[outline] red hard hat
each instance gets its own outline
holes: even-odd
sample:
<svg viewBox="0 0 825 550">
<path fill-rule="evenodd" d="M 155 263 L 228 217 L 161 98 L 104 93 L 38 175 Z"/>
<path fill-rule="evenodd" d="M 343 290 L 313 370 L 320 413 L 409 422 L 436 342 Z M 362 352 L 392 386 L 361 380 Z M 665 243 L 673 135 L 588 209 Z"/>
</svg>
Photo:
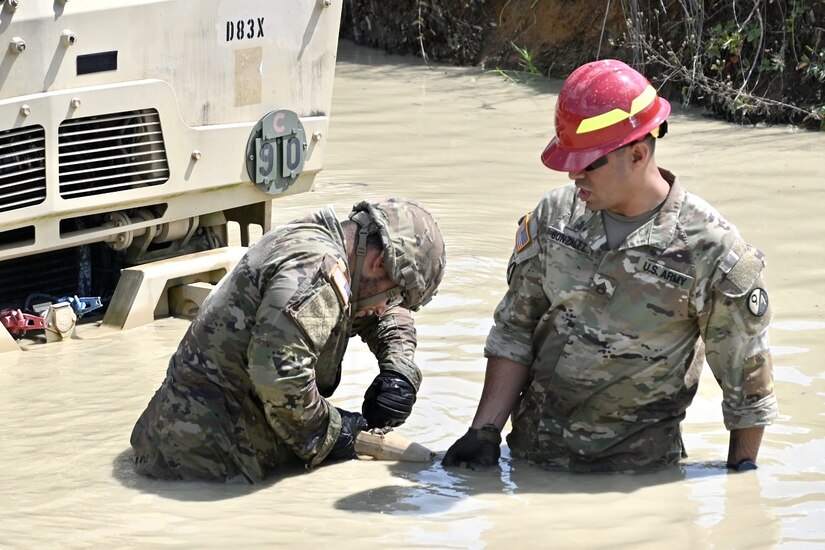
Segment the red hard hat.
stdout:
<svg viewBox="0 0 825 550">
<path fill-rule="evenodd" d="M 646 78 L 628 65 L 618 60 L 606 59 L 585 64 L 574 71 L 564 83 L 556 104 L 555 119 L 556 135 L 542 153 L 542 162 L 551 169 L 566 172 L 579 171 L 600 157 L 655 130 L 665 121 L 671 110 L 670 104 L 659 96 Z"/>
</svg>

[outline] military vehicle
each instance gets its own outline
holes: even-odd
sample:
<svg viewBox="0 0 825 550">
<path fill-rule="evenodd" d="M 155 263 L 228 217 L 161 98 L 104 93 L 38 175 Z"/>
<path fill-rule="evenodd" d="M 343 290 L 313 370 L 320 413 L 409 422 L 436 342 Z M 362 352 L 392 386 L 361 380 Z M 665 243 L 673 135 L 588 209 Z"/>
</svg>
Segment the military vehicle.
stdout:
<svg viewBox="0 0 825 550">
<path fill-rule="evenodd" d="M 192 310 L 237 260 L 255 232 L 269 230 L 273 199 L 309 190 L 322 165 L 329 118 L 342 0 L 0 0 L 0 322 L 0 351 L 18 350 L 20 338 L 53 341 L 73 336 L 78 321 L 102 315 L 99 325 L 117 329 L 141 325 L 161 316 Z M 229 228 L 235 223 L 240 246 L 229 246 Z"/>
</svg>

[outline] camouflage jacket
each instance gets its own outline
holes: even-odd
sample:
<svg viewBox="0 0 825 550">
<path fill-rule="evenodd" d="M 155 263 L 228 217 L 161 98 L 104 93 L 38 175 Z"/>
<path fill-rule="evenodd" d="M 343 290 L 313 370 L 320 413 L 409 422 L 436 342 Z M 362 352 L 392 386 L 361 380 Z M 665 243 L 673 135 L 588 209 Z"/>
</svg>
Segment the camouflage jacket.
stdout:
<svg viewBox="0 0 825 550">
<path fill-rule="evenodd" d="M 416 339 L 411 315 L 404 308 L 392 308 L 382 317 L 360 318 L 350 324 L 349 268 L 342 229 L 330 207 L 308 217 L 272 230 L 251 247 L 230 274 L 224 277 L 206 300 L 170 360 L 166 377 L 132 432 L 137 471 L 157 478 L 259 480 L 284 463 L 301 462 L 314 467 L 331 451 L 341 429 L 340 413 L 325 399 L 333 394 L 340 381 L 341 363 L 349 338 L 358 333 L 377 357 L 380 369 L 398 372 L 418 388 L 422 376 L 413 361 Z"/>
<path fill-rule="evenodd" d="M 683 189 L 671 172 L 661 171 L 672 187 L 659 213 L 628 236 L 618 250 L 608 250 L 601 212 L 590 211 L 578 198 L 574 184 L 550 191 L 532 212 L 521 219 L 508 271 L 509 290 L 498 305 L 485 349 L 486 357 L 501 357 L 529 366 L 528 381 L 513 415 L 513 430 L 507 439 L 513 455 L 555 467 L 583 471 L 639 469 L 675 462 L 681 451 L 679 424 L 694 396 L 705 357 L 722 390 L 724 423 L 729 430 L 770 424 L 778 412 L 773 389 L 768 333 L 771 315 L 761 271 L 765 264 L 762 254 L 744 242 L 736 229 L 704 201 Z"/>
</svg>

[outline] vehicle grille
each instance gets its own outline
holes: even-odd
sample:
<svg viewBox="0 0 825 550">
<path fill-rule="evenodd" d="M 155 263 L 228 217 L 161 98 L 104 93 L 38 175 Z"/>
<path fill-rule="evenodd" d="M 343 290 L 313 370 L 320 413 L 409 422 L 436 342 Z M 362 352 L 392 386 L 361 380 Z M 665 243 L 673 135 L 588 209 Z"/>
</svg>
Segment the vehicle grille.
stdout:
<svg viewBox="0 0 825 550">
<path fill-rule="evenodd" d="M 61 197 L 68 199 L 123 191 L 142 187 L 162 184 L 169 179 L 169 171 L 159 116 L 156 109 L 117 113 L 67 120 L 63 121 L 58 130 L 59 152 L 59 188 Z"/>
<path fill-rule="evenodd" d="M 37 302 L 51 301 L 68 296 L 91 297 L 101 297 L 104 307 L 107 307 L 124 266 L 122 253 L 112 250 L 102 242 L 42 253 L 29 256 L 0 261 L 0 309 L 8 308 L 20 309 L 26 312 L 32 312 L 31 306 Z"/>
<path fill-rule="evenodd" d="M 0 212 L 21 208 L 41 203 L 46 199 L 45 150 L 45 132 L 43 126 L 28 126 L 0 132 Z"/>
<path fill-rule="evenodd" d="M 39 294 L 47 294 L 59 297 L 78 294 L 78 271 L 79 260 L 78 249 L 64 249 L 0 262 L 0 309 L 7 307 L 26 310 L 29 296 Z"/>
</svg>

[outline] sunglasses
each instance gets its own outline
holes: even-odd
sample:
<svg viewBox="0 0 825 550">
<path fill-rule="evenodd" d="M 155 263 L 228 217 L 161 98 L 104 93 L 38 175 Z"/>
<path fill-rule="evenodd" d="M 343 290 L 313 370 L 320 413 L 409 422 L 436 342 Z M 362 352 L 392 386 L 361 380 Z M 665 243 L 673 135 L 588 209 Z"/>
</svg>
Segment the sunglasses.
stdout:
<svg viewBox="0 0 825 550">
<path fill-rule="evenodd" d="M 590 164 L 585 167 L 583 171 L 590 172 L 599 168 L 607 164 L 608 160 L 607 155 L 600 157 Z"/>
<path fill-rule="evenodd" d="M 584 168 L 584 171 L 590 172 L 599 168 L 607 164 L 608 162 L 608 155 L 611 153 L 619 150 L 633 145 L 643 140 L 638 139 L 621 146 L 605 155 L 600 157 Z"/>
<path fill-rule="evenodd" d="M 599 168 L 607 164 L 608 160 L 607 157 L 610 153 L 601 157 L 600 157 L 584 168 L 584 171 L 590 172 Z M 668 131 L 668 122 L 665 120 L 656 128 L 650 133 L 657 139 L 664 137 Z M 645 138 L 643 137 L 628 143 L 612 151 L 617 151 L 623 148 L 631 146 L 643 140 Z"/>
</svg>

